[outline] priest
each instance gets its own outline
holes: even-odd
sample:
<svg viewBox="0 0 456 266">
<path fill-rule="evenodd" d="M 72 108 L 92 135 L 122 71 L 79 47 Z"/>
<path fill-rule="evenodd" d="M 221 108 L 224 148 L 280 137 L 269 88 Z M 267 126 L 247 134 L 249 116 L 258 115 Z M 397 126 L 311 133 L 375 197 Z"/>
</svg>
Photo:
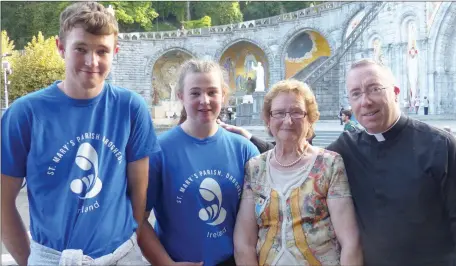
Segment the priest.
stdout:
<svg viewBox="0 0 456 266">
<path fill-rule="evenodd" d="M 401 114 L 398 102 L 399 89 L 389 68 L 373 60 L 363 59 L 353 64 L 348 72 L 346 81 L 349 99 L 354 115 L 366 131 L 354 133 L 345 132 L 327 148 L 341 154 L 345 164 L 357 215 L 366 265 L 455 265 L 456 221 L 456 141 L 453 135 Z"/>
</svg>

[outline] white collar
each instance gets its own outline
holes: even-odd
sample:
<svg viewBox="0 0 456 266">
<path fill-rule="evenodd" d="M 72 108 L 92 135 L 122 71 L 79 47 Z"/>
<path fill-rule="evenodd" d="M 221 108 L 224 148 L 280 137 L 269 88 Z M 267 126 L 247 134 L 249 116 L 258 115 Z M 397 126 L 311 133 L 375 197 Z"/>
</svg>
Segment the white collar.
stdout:
<svg viewBox="0 0 456 266">
<path fill-rule="evenodd" d="M 401 114 L 400 113 L 397 119 L 390 128 L 389 128 L 383 132 L 379 133 L 369 133 L 366 128 L 365 132 L 369 135 L 374 136 L 377 140 L 378 142 L 382 142 L 386 140 L 384 136 L 382 135 L 387 132 L 396 125 L 399 120 L 401 116 Z"/>
</svg>

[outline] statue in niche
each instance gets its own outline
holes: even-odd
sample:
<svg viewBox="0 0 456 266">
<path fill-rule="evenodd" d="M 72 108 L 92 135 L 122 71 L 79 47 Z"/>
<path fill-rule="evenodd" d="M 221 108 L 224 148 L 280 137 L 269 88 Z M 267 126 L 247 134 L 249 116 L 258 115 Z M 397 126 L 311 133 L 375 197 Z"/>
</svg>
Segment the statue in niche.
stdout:
<svg viewBox="0 0 456 266">
<path fill-rule="evenodd" d="M 176 95 L 175 88 L 177 84 L 175 81 L 172 81 L 168 83 L 171 92 L 170 93 L 170 101 L 176 101 Z"/>
<path fill-rule="evenodd" d="M 418 52 L 416 38 L 416 26 L 414 21 L 410 21 L 408 25 L 408 39 L 407 68 L 409 84 L 410 91 L 409 92 L 409 98 L 412 99 L 416 98 L 418 95 Z"/>
<path fill-rule="evenodd" d="M 377 61 L 378 62 L 382 63 L 382 61 L 383 55 L 382 57 L 381 43 L 379 39 L 375 39 L 373 42 L 373 59 Z"/>
<path fill-rule="evenodd" d="M 259 63 L 258 61 L 257 66 L 254 66 L 252 63 L 252 69 L 256 71 L 256 84 L 255 92 L 264 92 L 265 90 L 264 73 L 264 69 L 260 61 Z"/>
</svg>

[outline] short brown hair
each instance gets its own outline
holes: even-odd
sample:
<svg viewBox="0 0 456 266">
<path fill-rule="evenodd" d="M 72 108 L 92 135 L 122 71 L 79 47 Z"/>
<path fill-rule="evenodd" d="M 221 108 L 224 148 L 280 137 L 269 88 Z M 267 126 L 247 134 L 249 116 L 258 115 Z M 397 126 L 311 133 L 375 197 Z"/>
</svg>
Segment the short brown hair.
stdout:
<svg viewBox="0 0 456 266">
<path fill-rule="evenodd" d="M 92 34 L 97 35 L 109 35 L 114 34 L 117 43 L 117 37 L 119 30 L 117 21 L 113 13 L 102 5 L 96 2 L 77 2 L 67 7 L 60 15 L 60 22 L 59 39 L 63 41 L 65 38 L 65 34 L 77 26 Z"/>
<path fill-rule="evenodd" d="M 346 116 L 350 119 L 352 115 L 352 111 L 350 110 L 342 110 L 342 114 Z"/>
<path fill-rule="evenodd" d="M 181 66 L 179 72 L 178 81 L 176 91 L 182 93 L 184 88 L 184 82 L 187 74 L 192 73 L 208 73 L 214 71 L 218 73 L 220 77 L 221 86 L 222 92 L 225 97 L 225 104 L 228 99 L 229 88 L 224 79 L 224 71 L 222 67 L 217 63 L 211 60 L 191 59 L 184 62 Z M 185 110 L 183 106 L 181 113 L 180 119 L 178 123 L 179 124 L 183 123 L 186 119 L 187 115 Z"/>
<path fill-rule="evenodd" d="M 311 126 L 305 137 L 306 139 L 310 139 L 314 134 L 313 124 L 319 119 L 320 115 L 315 97 L 310 87 L 306 84 L 297 80 L 293 79 L 289 79 L 280 81 L 273 85 L 270 91 L 266 95 L 264 99 L 263 113 L 263 117 L 264 121 L 268 123 L 270 120 L 270 113 L 273 99 L 281 92 L 290 93 L 290 92 L 295 93 L 296 96 L 301 98 L 304 101 L 308 120 Z M 271 134 L 271 133 L 268 128 L 268 133 Z"/>
</svg>

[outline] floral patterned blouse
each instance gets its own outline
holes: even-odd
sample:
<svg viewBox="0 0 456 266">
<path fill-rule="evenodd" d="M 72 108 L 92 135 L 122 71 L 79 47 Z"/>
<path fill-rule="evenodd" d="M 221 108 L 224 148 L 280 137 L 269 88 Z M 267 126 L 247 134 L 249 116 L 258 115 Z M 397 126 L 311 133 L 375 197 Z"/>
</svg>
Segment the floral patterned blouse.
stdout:
<svg viewBox="0 0 456 266">
<path fill-rule="evenodd" d="M 273 188 L 269 174 L 269 160 L 272 150 L 253 158 L 247 163 L 244 190 L 252 190 L 255 203 L 255 214 L 259 230 L 257 246 L 257 252 L 259 265 L 277 265 L 286 253 L 290 257 L 299 265 L 340 265 L 340 246 L 337 240 L 328 210 L 327 199 L 346 197 L 351 197 L 343 161 L 340 155 L 334 152 L 320 148 L 313 164 L 309 163 L 303 177 L 294 185 L 288 191 L 285 195 Z"/>
</svg>

